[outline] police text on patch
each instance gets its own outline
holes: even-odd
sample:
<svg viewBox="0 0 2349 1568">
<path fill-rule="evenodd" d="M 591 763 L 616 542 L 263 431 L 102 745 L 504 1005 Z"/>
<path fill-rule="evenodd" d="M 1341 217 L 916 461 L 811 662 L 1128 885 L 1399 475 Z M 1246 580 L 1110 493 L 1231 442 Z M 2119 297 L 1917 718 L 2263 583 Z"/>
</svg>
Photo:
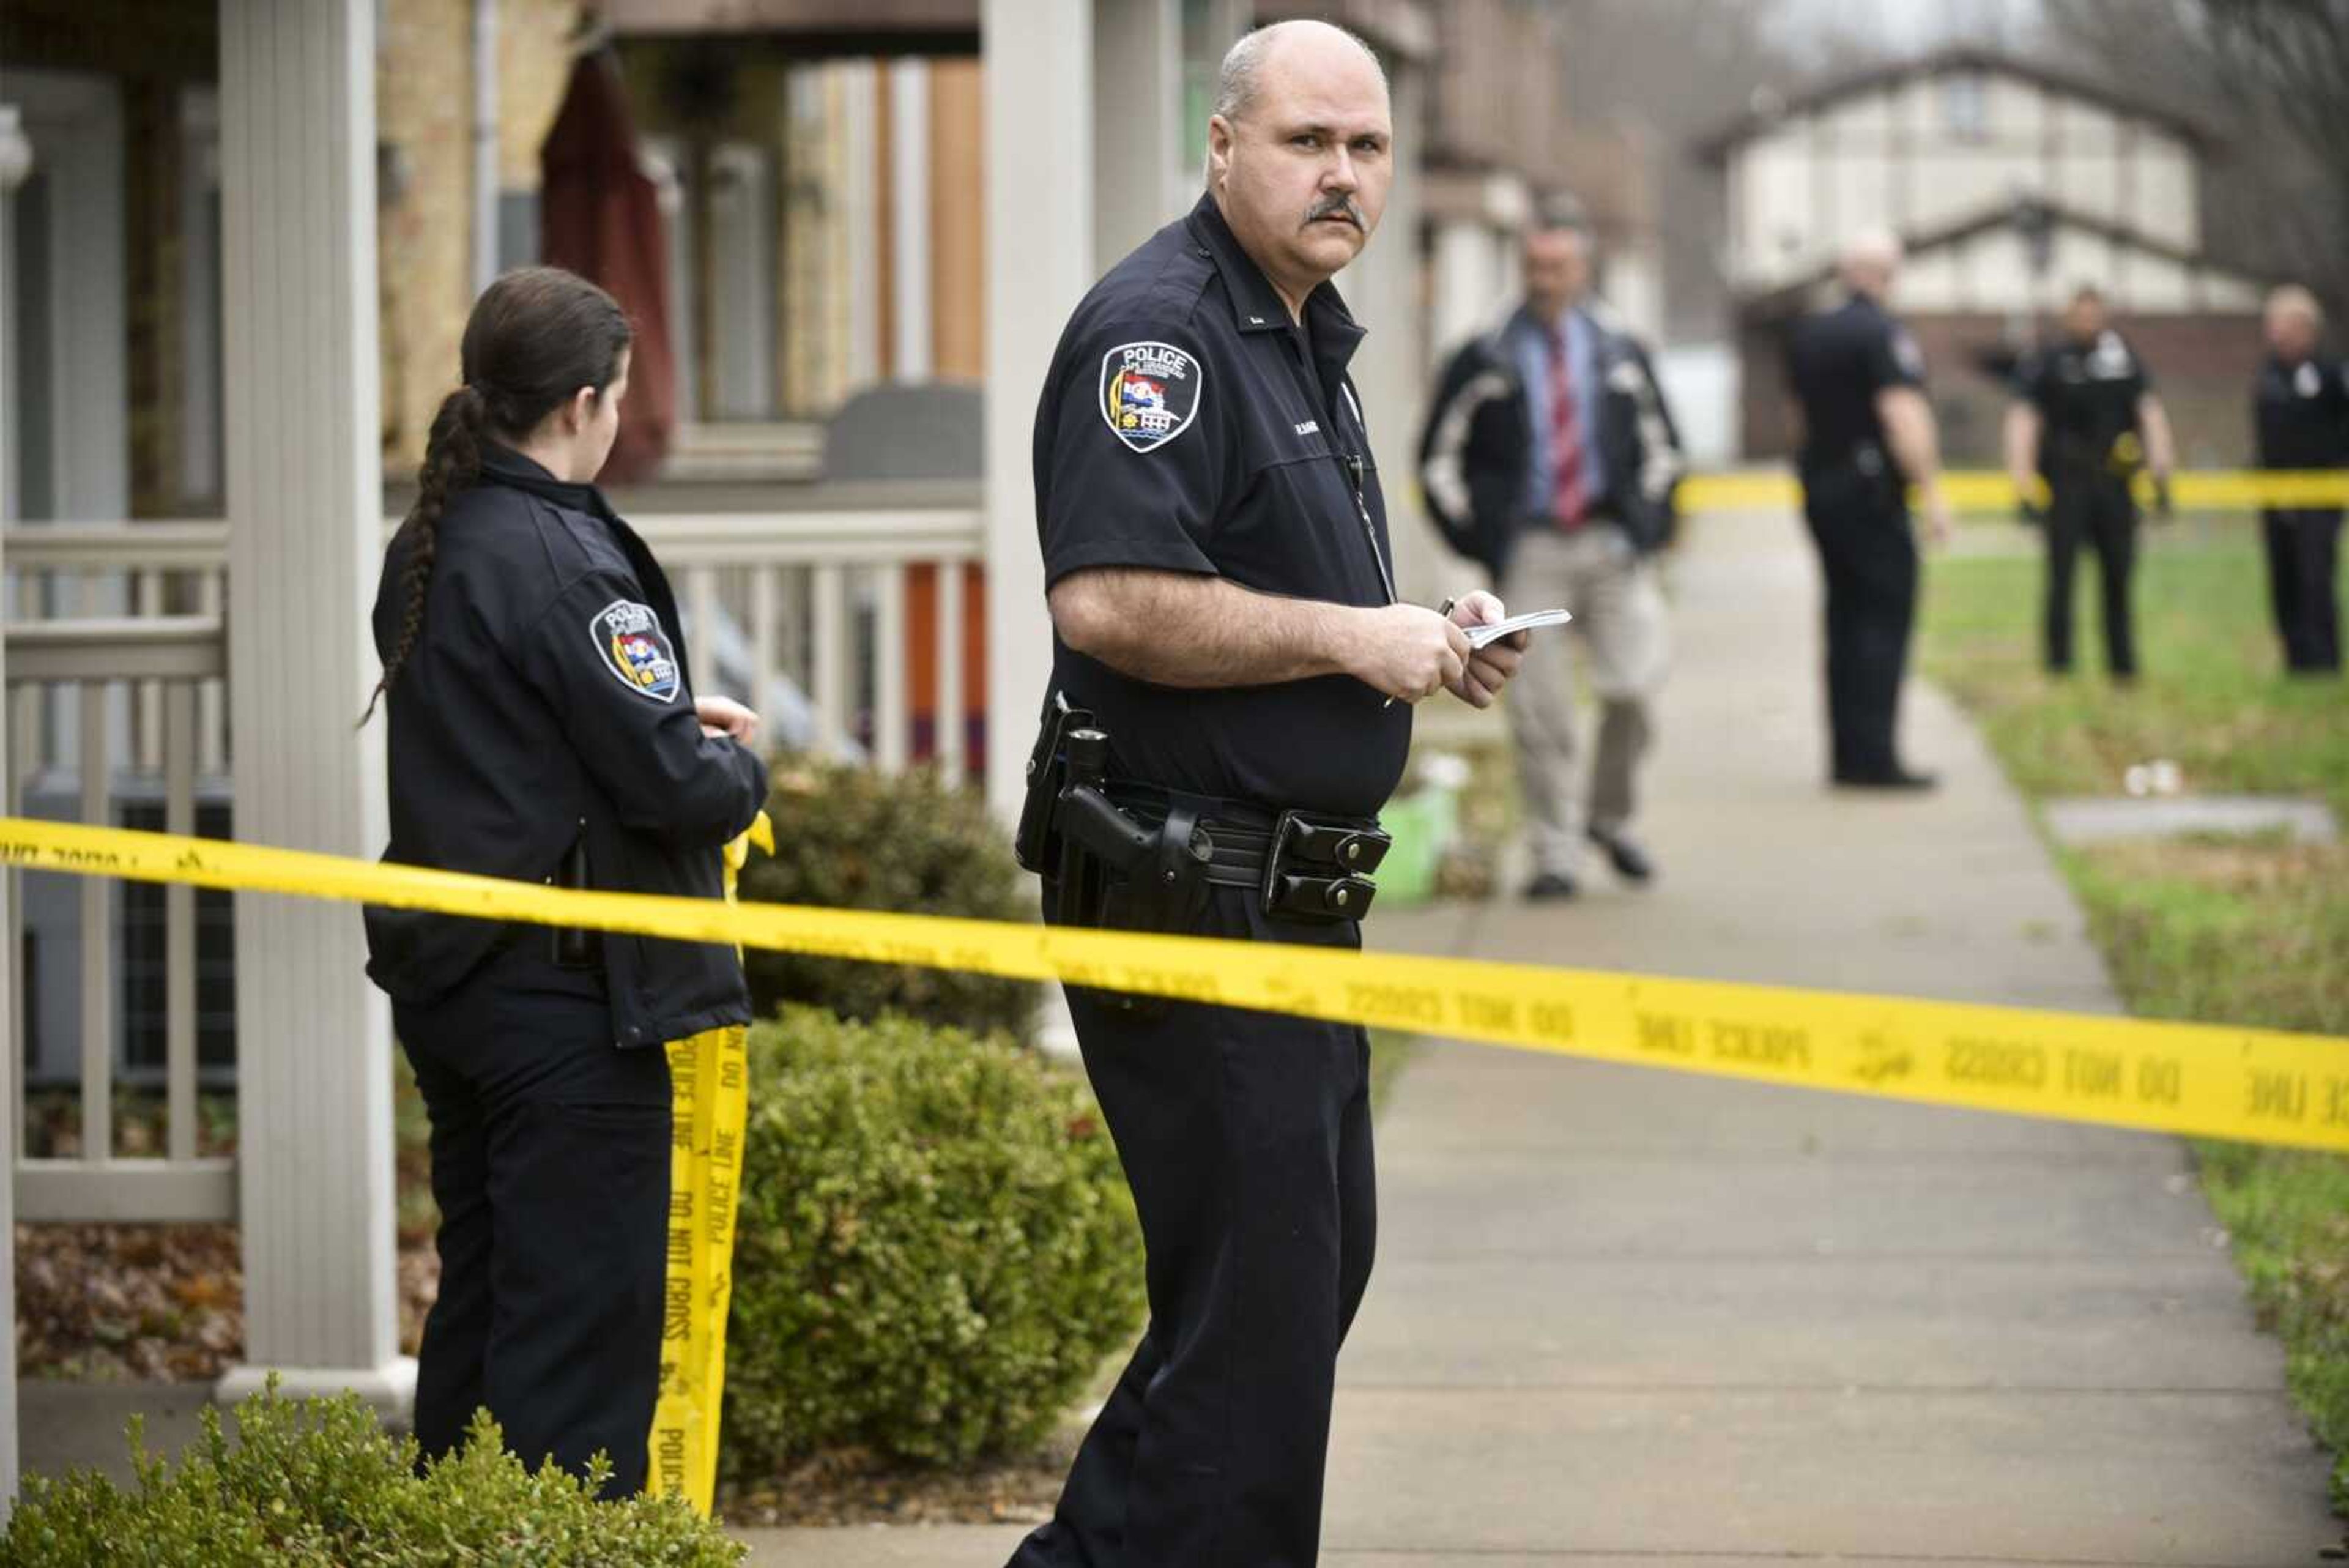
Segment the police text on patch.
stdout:
<svg viewBox="0 0 2349 1568">
<path fill-rule="evenodd" d="M 678 661 L 656 613 L 647 605 L 616 598 L 593 617 L 589 630 L 601 663 L 625 688 L 649 701 L 664 704 L 674 700 L 682 685 Z"/>
<path fill-rule="evenodd" d="M 1187 351 L 1162 342 L 1142 341 L 1114 347 L 1104 355 L 1101 374 L 1100 406 L 1105 421 L 1115 436 L 1133 451 L 1146 452 L 1176 437 L 1194 421 L 1204 392 L 1204 367 Z"/>
</svg>

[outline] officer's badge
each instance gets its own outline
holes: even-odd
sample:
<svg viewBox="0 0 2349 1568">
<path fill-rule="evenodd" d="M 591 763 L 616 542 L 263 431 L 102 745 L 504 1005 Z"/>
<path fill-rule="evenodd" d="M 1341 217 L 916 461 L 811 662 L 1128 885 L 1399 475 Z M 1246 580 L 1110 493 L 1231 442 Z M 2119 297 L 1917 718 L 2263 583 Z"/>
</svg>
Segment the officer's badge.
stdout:
<svg viewBox="0 0 2349 1568">
<path fill-rule="evenodd" d="M 674 699 L 681 687 L 680 672 L 672 649 L 654 611 L 646 605 L 617 599 L 597 613 L 590 624 L 591 639 L 605 667 L 628 690 L 653 701 L 665 703 Z"/>
<path fill-rule="evenodd" d="M 2106 328 L 2099 337 L 2088 362 L 2089 372 L 2098 379 L 2122 379 L 2135 373 L 2134 360 L 2125 342 L 2116 332 Z"/>
<path fill-rule="evenodd" d="M 1195 356 L 1163 342 L 1144 341 L 1115 347 L 1104 356 L 1102 377 L 1101 404 L 1103 417 L 1119 440 L 1134 451 L 1145 452 L 1179 435 L 1195 420 L 1203 392 L 1204 369 Z"/>
</svg>

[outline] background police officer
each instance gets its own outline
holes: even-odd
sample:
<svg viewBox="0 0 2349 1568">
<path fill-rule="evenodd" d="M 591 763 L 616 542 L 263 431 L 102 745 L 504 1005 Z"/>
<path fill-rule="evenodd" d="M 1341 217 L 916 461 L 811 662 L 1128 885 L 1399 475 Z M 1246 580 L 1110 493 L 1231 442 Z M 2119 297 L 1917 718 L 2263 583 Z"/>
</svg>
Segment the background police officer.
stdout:
<svg viewBox="0 0 2349 1568">
<path fill-rule="evenodd" d="M 2253 402 L 2260 462 L 2267 470 L 2349 472 L 2349 360 L 2317 352 L 2324 318 L 2315 296 L 2303 286 L 2276 288 L 2267 302 L 2263 324 L 2271 351 L 2254 381 Z M 2262 514 L 2273 615 L 2289 670 L 2297 674 L 2338 673 L 2342 668 L 2336 572 L 2344 509 L 2334 506 L 2264 509 Z"/>
<path fill-rule="evenodd" d="M 1399 781 L 1410 737 L 1411 703 L 1443 689 L 1485 706 L 1517 663 L 1508 648 L 1473 653 L 1461 627 L 1500 618 L 1498 599 L 1474 593 L 1450 617 L 1394 601 L 1381 488 L 1347 362 L 1363 335 L 1328 279 L 1358 254 L 1382 212 L 1392 164 L 1388 93 L 1374 56 L 1350 36 L 1319 23 L 1288 23 L 1247 36 L 1225 60 L 1210 135 L 1208 194 L 1104 276 L 1074 312 L 1057 350 L 1037 415 L 1034 453 L 1040 529 L 1056 638 L 1054 690 L 1110 735 L 1109 796 L 1181 846 L 1214 845 L 1215 863 L 1195 911 L 1157 926 L 1222 937 L 1355 946 L 1354 921 L 1281 914 L 1258 886 L 1283 815 L 1300 811 L 1340 824 L 1369 820 Z M 1150 1326 L 1078 1455 L 1055 1515 L 1014 1554 L 1018 1568 L 1302 1568 L 1315 1561 L 1336 1355 L 1368 1281 L 1374 1231 L 1367 1039 L 1361 1028 L 1187 1003 L 1142 1005 L 1073 987 L 1069 999 L 1085 1061 L 1136 1198 L 1146 1250 Z M 1067 876 L 1047 879 L 1048 909 L 1069 891 Z M 1121 923 L 1109 902 L 1078 916 Z"/>
<path fill-rule="evenodd" d="M 1928 533 L 1937 542 L 1946 536 L 1949 520 L 1939 482 L 1938 436 L 1932 410 L 1923 393 L 1924 364 L 1913 339 L 1886 311 L 1885 303 L 1903 256 L 1899 241 L 1889 233 L 1858 235 L 1845 247 L 1838 271 L 1848 296 L 1839 306 L 1796 322 L 1787 344 L 1789 377 L 1803 414 L 1804 433 L 1798 462 L 1807 521 L 1819 552 L 1825 578 L 1826 673 L 1834 783 L 1849 788 L 1929 789 L 1932 777 L 1904 766 L 1895 745 L 1895 723 L 1918 588 L 1919 564 L 1905 489 L 1913 481 L 1922 493 Z"/>
<path fill-rule="evenodd" d="M 2048 495 L 2044 516 L 2047 558 L 2044 658 L 2050 673 L 2067 674 L 2072 665 L 2073 570 L 2081 544 L 2091 544 L 2097 555 L 2108 671 L 2116 681 L 2133 680 L 2137 670 L 2130 589 L 2137 510 L 2129 486 L 2139 466 L 2151 468 L 2160 509 L 2167 514 L 2174 451 L 2168 421 L 2144 365 L 2122 335 L 2107 325 L 2105 298 L 2094 286 L 2082 285 L 2065 306 L 2060 340 L 2022 362 L 2005 429 L 2005 459 L 2027 517 L 2038 520 L 2031 480 L 2033 468 L 2045 479 Z"/>
<path fill-rule="evenodd" d="M 655 558 L 592 484 L 616 436 L 632 339 L 626 316 L 604 290 L 558 268 L 527 268 L 498 279 L 475 306 L 462 342 L 463 381 L 434 419 L 417 502 L 387 553 L 373 622 L 388 706 L 389 860 L 448 870 L 674 896 L 722 897 L 721 846 L 750 825 L 765 796 L 765 769 L 748 747 L 758 721 L 737 702 L 691 692 L 674 598 Z M 366 911 L 370 977 L 385 991 L 428 1111 L 441 1277 L 422 1342 L 414 1426 L 426 1459 L 451 1450 L 484 1405 L 518 1456 L 582 1473 L 598 1450 L 611 1459 L 610 1496 L 642 1490 L 657 1388 L 672 1127 L 665 1042 L 750 1019 L 749 995 L 730 946 L 578 933 L 372 906 Z"/>
</svg>

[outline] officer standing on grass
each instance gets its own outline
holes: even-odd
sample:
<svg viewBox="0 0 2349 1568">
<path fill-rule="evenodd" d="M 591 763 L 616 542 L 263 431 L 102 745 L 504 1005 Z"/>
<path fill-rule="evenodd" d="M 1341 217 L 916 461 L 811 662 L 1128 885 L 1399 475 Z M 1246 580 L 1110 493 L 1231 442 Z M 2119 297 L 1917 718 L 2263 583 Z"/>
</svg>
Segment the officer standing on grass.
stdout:
<svg viewBox="0 0 2349 1568">
<path fill-rule="evenodd" d="M 2108 672 L 2116 682 L 2133 682 L 2137 670 L 2130 592 L 2137 515 L 2130 483 L 2140 467 L 2151 469 L 2160 514 L 2168 514 L 2173 446 L 2168 421 L 2143 362 L 2119 332 L 2108 326 L 2104 295 L 2093 285 L 2082 285 L 2066 306 L 2060 340 L 2024 360 L 2018 370 L 2004 437 L 2006 462 L 2027 519 L 2045 524 L 2047 566 L 2044 628 L 2045 667 L 2052 675 L 2068 675 L 2073 659 L 2073 569 L 2082 543 L 2091 544 L 2097 556 Z M 2044 515 L 2031 499 L 2034 468 L 2048 486 Z"/>
<path fill-rule="evenodd" d="M 1485 707 L 1517 667 L 1516 649 L 1472 649 L 1464 628 L 1502 618 L 1492 594 L 1467 594 L 1448 615 L 1395 600 L 1380 483 L 1348 362 L 1364 334 L 1328 279 L 1357 256 L 1380 221 L 1393 166 L 1388 90 L 1376 57 L 1350 34 L 1295 21 L 1248 34 L 1224 60 L 1210 134 L 1207 194 L 1109 273 L 1075 310 L 1057 349 L 1034 425 L 1038 515 L 1057 649 L 1020 843 L 1053 921 L 1353 948 L 1381 839 L 1374 818 L 1402 774 L 1414 702 L 1442 689 Z M 1149 1002 L 1073 987 L 1068 996 L 1083 1056 L 1133 1191 L 1145 1242 L 1150 1324 L 1077 1456 L 1054 1516 L 1013 1554 L 1015 1568 L 1305 1568 L 1316 1560 L 1336 1355 L 1368 1282 L 1375 1227 L 1367 1038 L 1361 1028 L 1193 1003 Z"/>
<path fill-rule="evenodd" d="M 2271 352 L 2254 380 L 2254 416 L 2260 462 L 2263 470 L 2349 472 L 2349 360 L 2318 352 L 2323 324 L 2322 308 L 2308 288 L 2291 285 L 2274 290 L 2266 303 L 2264 324 Z M 2288 670 L 2296 675 L 2338 674 L 2342 668 L 2336 572 L 2344 509 L 2338 505 L 2265 509 L 2262 513 L 2272 609 Z"/>
<path fill-rule="evenodd" d="M 1925 367 L 1914 340 L 1884 306 L 1902 259 L 1901 243 L 1889 233 L 1870 233 L 1848 242 L 1838 267 L 1847 296 L 1840 306 L 1797 321 L 1788 339 L 1788 373 L 1805 421 L 1798 463 L 1807 522 L 1819 552 L 1825 578 L 1826 670 L 1834 784 L 1850 788 L 1914 790 L 1932 788 L 1934 778 L 1904 766 L 1895 745 L 1895 724 L 1918 592 L 1919 557 L 1910 525 L 1906 489 L 1912 482 L 1920 491 L 1928 534 L 1937 544 L 1948 535 L 1948 514 L 1940 486 L 1937 429 L 1924 389 Z"/>
</svg>

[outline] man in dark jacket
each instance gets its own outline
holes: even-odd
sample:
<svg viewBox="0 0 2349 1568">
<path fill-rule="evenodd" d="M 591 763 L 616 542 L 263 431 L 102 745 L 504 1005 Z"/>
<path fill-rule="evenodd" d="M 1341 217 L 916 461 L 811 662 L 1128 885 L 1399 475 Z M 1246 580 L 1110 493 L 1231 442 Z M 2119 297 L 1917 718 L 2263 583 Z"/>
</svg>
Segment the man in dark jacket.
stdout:
<svg viewBox="0 0 2349 1568">
<path fill-rule="evenodd" d="M 1673 532 L 1673 491 L 1683 466 L 1676 432 L 1643 348 L 1589 296 L 1590 238 L 1574 210 L 1555 206 L 1539 213 L 1524 243 L 1526 298 L 1497 328 L 1463 346 L 1447 366 L 1421 443 L 1422 481 L 1428 503 L 1450 545 L 1487 567 L 1504 601 L 1521 610 L 1567 607 L 1588 651 L 1601 713 L 1588 801 L 1578 801 L 1571 769 L 1575 746 L 1571 639 L 1534 637 L 1508 702 L 1531 830 L 1531 898 L 1572 897 L 1584 837 L 1603 848 L 1619 876 L 1645 883 L 1655 868 L 1629 831 L 1635 806 L 1634 768 L 1652 738 L 1651 701 L 1669 663 L 1668 623 L 1653 558 Z"/>
</svg>

